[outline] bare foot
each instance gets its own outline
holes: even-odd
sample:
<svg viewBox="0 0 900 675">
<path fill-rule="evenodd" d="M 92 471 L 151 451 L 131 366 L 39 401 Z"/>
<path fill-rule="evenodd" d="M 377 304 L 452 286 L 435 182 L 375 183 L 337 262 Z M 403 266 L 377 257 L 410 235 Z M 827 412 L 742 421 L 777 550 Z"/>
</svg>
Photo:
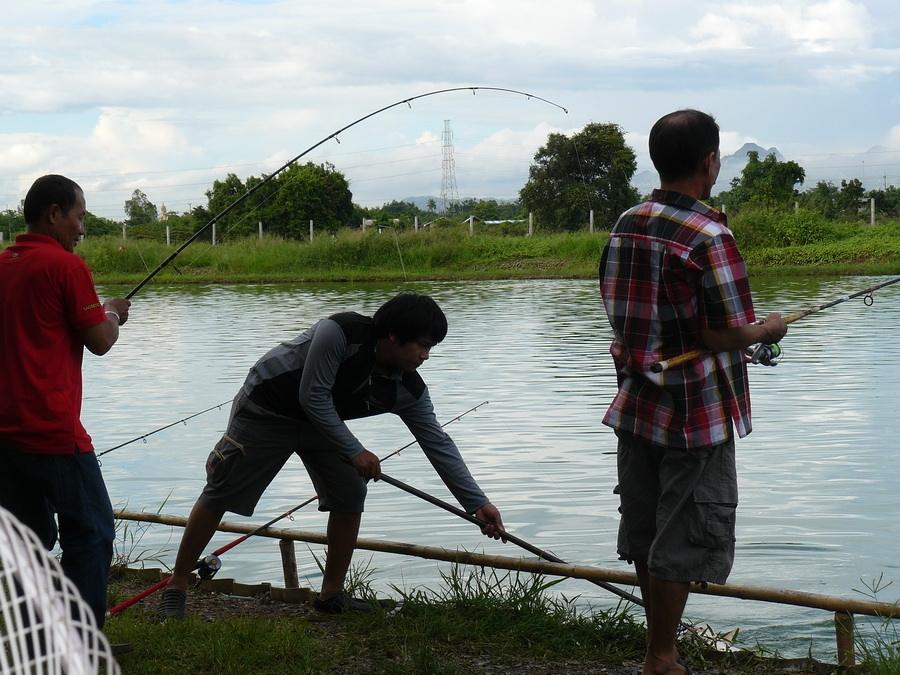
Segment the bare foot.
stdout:
<svg viewBox="0 0 900 675">
<path fill-rule="evenodd" d="M 678 660 L 677 654 L 672 658 L 662 658 L 647 652 L 642 672 L 642 675 L 685 675 L 687 670 Z"/>
</svg>

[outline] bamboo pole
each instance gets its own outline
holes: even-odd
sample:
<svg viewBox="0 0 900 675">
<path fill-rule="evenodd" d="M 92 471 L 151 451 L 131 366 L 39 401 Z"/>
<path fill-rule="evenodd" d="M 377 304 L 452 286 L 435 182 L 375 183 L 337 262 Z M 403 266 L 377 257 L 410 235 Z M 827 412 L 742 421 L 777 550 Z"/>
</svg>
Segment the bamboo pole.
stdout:
<svg viewBox="0 0 900 675">
<path fill-rule="evenodd" d="M 590 581 L 602 581 L 637 586 L 637 576 L 632 572 L 580 565 L 552 563 L 537 560 L 497 555 L 490 555 L 384 540 L 358 539 L 356 547 L 360 549 L 412 556 L 455 563 L 582 579 Z M 893 604 L 856 600 L 784 589 L 734 584 L 692 584 L 690 589 L 692 593 L 799 606 L 849 614 L 858 614 L 900 619 L 900 606 Z M 184 527 L 188 519 L 183 517 L 118 509 L 114 514 L 120 519 Z M 275 528 L 269 528 L 258 533 L 258 536 L 321 544 L 327 544 L 325 533 Z M 218 527 L 219 531 L 237 533 L 253 532 L 257 525 L 223 522 Z"/>
</svg>

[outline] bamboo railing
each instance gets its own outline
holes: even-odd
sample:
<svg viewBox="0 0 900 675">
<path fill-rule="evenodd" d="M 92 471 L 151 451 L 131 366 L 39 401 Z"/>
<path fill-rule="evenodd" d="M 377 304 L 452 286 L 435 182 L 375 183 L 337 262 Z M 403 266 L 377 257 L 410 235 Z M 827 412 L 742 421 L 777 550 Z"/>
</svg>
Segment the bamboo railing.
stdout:
<svg viewBox="0 0 900 675">
<path fill-rule="evenodd" d="M 847 667 L 855 664 L 854 615 L 864 615 L 895 619 L 900 618 L 900 606 L 894 604 L 850 599 L 798 591 L 740 584 L 692 584 L 690 589 L 692 593 L 798 606 L 834 612 L 838 661 L 840 666 Z M 492 555 L 391 541 L 359 538 L 356 545 L 358 549 L 404 555 L 469 565 L 637 586 L 637 576 L 632 572 L 580 565 L 552 563 L 539 560 L 497 555 Z M 296 561 L 293 546 L 288 542 L 327 543 L 325 533 L 271 527 L 259 532 L 257 536 L 279 539 L 286 586 L 295 588 L 297 583 Z M 183 517 L 153 513 L 118 510 L 114 515 L 119 519 L 184 527 L 188 520 Z M 247 534 L 258 526 L 223 521 L 217 529 L 223 532 Z"/>
</svg>

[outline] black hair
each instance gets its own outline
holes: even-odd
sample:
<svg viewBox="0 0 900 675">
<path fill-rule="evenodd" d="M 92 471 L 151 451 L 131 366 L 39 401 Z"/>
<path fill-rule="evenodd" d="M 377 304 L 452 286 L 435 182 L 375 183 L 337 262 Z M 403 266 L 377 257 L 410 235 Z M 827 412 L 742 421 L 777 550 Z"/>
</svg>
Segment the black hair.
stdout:
<svg viewBox="0 0 900 675">
<path fill-rule="evenodd" d="M 651 159 L 662 181 L 669 182 L 687 178 L 695 174 L 703 160 L 708 154 L 719 150 L 719 126 L 711 115 L 692 109 L 686 109 L 669 113 L 658 120 L 651 129 L 649 140 L 649 148 Z"/>
<path fill-rule="evenodd" d="M 60 175 L 51 174 L 42 176 L 35 181 L 27 192 L 24 202 L 23 213 L 26 224 L 31 225 L 38 225 L 45 212 L 55 203 L 64 213 L 69 211 L 75 204 L 77 199 L 76 191 L 82 191 L 79 185 L 70 179 Z"/>
<path fill-rule="evenodd" d="M 383 338 L 393 333 L 402 345 L 426 336 L 435 344 L 440 343 L 446 335 L 448 328 L 446 316 L 438 305 L 430 296 L 409 292 L 403 292 L 382 305 L 376 312 L 373 318 L 376 338 Z"/>
</svg>

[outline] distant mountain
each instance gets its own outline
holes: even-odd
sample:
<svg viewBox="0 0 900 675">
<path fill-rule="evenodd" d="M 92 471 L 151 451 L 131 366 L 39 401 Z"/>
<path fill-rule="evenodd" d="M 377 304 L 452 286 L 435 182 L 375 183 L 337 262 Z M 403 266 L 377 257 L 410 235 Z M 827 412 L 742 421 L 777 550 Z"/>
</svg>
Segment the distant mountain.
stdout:
<svg viewBox="0 0 900 675">
<path fill-rule="evenodd" d="M 749 152 L 754 151 L 758 153 L 760 160 L 772 153 L 780 161 L 784 161 L 784 157 L 776 147 L 766 149 L 754 143 L 746 143 L 735 152 L 721 157 L 721 167 L 718 179 L 713 190 L 714 193 L 729 189 L 732 178 L 740 175 L 747 162 L 747 156 Z M 632 182 L 642 195 L 647 194 L 659 185 L 659 178 L 655 170 L 646 170 L 635 173 Z"/>
</svg>

